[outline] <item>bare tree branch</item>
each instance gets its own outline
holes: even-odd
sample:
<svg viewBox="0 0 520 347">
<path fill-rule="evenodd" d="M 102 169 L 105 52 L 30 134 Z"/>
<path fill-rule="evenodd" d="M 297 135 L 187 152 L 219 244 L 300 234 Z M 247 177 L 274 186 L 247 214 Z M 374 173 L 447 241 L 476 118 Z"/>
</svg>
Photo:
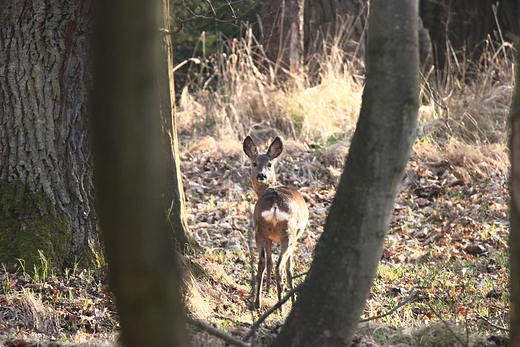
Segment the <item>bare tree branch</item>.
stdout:
<svg viewBox="0 0 520 347">
<path fill-rule="evenodd" d="M 192 17 L 183 19 L 174 20 L 174 23 L 177 28 L 169 33 L 177 33 L 182 30 L 184 26 L 188 23 L 195 21 L 206 21 L 210 20 L 215 22 L 215 25 L 224 24 L 230 24 L 235 25 L 239 19 L 244 17 L 252 11 L 257 5 L 259 1 L 254 1 L 253 4 L 239 15 L 237 15 L 233 5 L 244 3 L 244 0 L 228 1 L 224 4 L 217 7 L 214 7 L 210 0 L 206 0 L 210 8 L 210 9 L 202 14 L 198 14 L 193 11 L 185 2 L 184 7 L 189 11 Z M 225 8 L 229 8 L 231 12 L 231 19 L 219 19 L 218 14 L 220 10 Z"/>
<path fill-rule="evenodd" d="M 234 9 L 231 2 L 228 0 L 227 1 L 227 5 L 228 5 L 230 10 L 232 14 L 232 17 L 236 19 L 237 17 Z"/>
<path fill-rule="evenodd" d="M 284 303 L 288 301 L 291 296 L 300 291 L 305 283 L 301 283 L 286 293 L 284 297 L 273 306 L 269 309 L 261 316 L 259 318 L 253 325 L 246 335 L 241 339 L 244 341 L 248 341 L 252 336 L 254 332 L 265 319 L 274 312 L 281 307 Z"/>
<path fill-rule="evenodd" d="M 431 305 L 430 303 L 426 302 L 426 304 L 430 309 L 442 322 L 450 332 L 461 345 L 465 347 L 468 347 L 469 344 L 468 343 L 464 343 L 460 337 L 456 334 L 450 326 L 442 317 Z"/>
<path fill-rule="evenodd" d="M 509 332 L 509 329 L 505 328 L 501 326 L 499 326 L 493 323 L 486 318 L 482 316 L 479 314 L 477 314 L 477 317 L 481 319 L 487 324 L 492 327 L 499 330 Z"/>
<path fill-rule="evenodd" d="M 251 347 L 246 343 L 233 337 L 232 336 L 201 321 L 193 318 L 187 317 L 188 324 L 198 327 L 232 345 L 242 347 Z"/>
<path fill-rule="evenodd" d="M 212 4 L 210 0 L 206 0 L 207 5 L 208 4 L 213 15 L 213 18 L 216 19 L 217 17 L 217 13 Z"/>
</svg>

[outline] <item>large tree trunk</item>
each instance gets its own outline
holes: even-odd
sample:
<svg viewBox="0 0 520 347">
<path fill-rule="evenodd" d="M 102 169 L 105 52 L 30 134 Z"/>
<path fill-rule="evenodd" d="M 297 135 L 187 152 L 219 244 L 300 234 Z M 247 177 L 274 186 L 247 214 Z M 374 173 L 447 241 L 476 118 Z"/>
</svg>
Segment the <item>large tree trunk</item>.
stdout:
<svg viewBox="0 0 520 347">
<path fill-rule="evenodd" d="M 417 0 L 372 0 L 369 19 L 366 84 L 364 91 L 360 116 L 346 163 L 324 230 L 316 249 L 316 254 L 303 288 L 286 322 L 286 326 L 275 341 L 273 346 L 349 346 L 357 326 L 373 281 L 381 254 L 394 202 L 414 138 L 418 107 L 419 84 Z"/>
<path fill-rule="evenodd" d="M 0 199 L 2 207 L 0 214 L 0 262 L 12 263 L 17 258 L 25 259 L 30 269 L 33 262 L 38 262 L 38 249 L 55 266 L 70 265 L 77 260 L 88 266 L 98 266 L 104 262 L 99 240 L 100 234 L 93 202 L 92 171 L 90 160 L 90 133 L 88 127 L 87 92 L 90 82 L 90 67 L 88 63 L 90 20 L 90 0 L 53 0 L 45 1 L 27 0 L 21 1 L 8 0 L 0 2 L 0 154 Z"/>
<path fill-rule="evenodd" d="M 166 169 L 162 135 L 158 74 L 160 34 L 159 8 L 159 1 L 139 0 L 130 2 L 123 0 L 97 1 L 97 22 L 95 38 L 95 75 L 92 119 L 94 138 L 95 175 L 100 219 L 104 232 L 111 287 L 115 295 L 121 324 L 123 344 L 127 346 L 189 346 L 184 324 L 183 309 L 180 294 L 180 281 L 175 262 L 175 254 L 171 230 L 167 224 L 162 200 L 165 186 L 164 174 Z"/>
<path fill-rule="evenodd" d="M 510 213 L 510 231 L 509 244 L 511 284 L 511 289 L 510 298 L 511 302 L 510 309 L 510 347 L 520 347 L 520 315 L 520 55 L 517 54 L 516 65 L 516 85 L 510 113 L 511 123 L 511 138 L 510 142 L 511 158 L 511 190 Z"/>
<path fill-rule="evenodd" d="M 304 4 L 303 0 L 266 0 L 263 5 L 261 10 L 262 36 L 260 41 L 264 48 L 267 56 L 272 62 L 275 62 L 275 74 L 282 74 L 286 71 L 298 72 L 301 67 L 303 52 L 303 8 Z"/>
<path fill-rule="evenodd" d="M 328 51 L 330 46 L 334 45 L 345 51 L 350 59 L 357 58 L 364 59 L 365 51 L 366 29 L 366 22 L 368 14 L 368 0 L 352 0 L 348 1 L 326 0 L 308 0 L 305 5 L 304 45 L 306 58 L 312 60 L 313 54 L 317 52 Z"/>
</svg>

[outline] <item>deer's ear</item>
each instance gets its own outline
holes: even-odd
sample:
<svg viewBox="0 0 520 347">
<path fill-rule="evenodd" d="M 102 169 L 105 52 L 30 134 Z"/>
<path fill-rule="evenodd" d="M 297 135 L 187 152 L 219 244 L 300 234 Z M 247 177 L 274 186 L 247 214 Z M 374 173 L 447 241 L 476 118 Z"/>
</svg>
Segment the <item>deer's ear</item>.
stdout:
<svg viewBox="0 0 520 347">
<path fill-rule="evenodd" d="M 258 154 L 258 150 L 256 145 L 252 138 L 249 136 L 247 136 L 244 141 L 243 144 L 243 150 L 246 155 L 251 159 L 255 159 L 256 158 Z"/>
<path fill-rule="evenodd" d="M 276 137 L 271 144 L 268 149 L 267 154 L 271 159 L 275 159 L 276 158 L 282 153 L 283 149 L 283 145 L 282 140 L 278 137 Z"/>
</svg>

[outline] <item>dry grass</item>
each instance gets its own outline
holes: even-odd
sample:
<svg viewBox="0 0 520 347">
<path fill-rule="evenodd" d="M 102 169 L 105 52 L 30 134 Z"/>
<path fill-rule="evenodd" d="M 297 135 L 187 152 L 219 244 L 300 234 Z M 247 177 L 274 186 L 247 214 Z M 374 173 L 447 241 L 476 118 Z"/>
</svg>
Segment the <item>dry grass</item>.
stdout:
<svg viewBox="0 0 520 347">
<path fill-rule="evenodd" d="M 504 174 L 508 173 L 509 167 L 508 149 L 505 145 L 496 143 L 481 145 L 471 144 L 455 137 L 451 137 L 442 143 L 438 141 L 434 141 L 427 139 L 416 143 L 413 149 L 413 154 L 418 160 L 437 165 L 450 165 L 455 169 L 457 176 L 465 182 L 469 182 L 473 178 L 482 178 L 491 177 L 497 173 Z"/>
<path fill-rule="evenodd" d="M 101 282 L 102 274 L 85 271 L 78 273 L 74 270 L 67 271 L 65 275 L 57 275 L 52 272 L 44 278 L 33 276 L 27 273 L 9 272 L 4 268 L 0 275 L 0 281 L 3 290 L 0 294 L 0 346 L 32 346 L 31 341 L 39 341 L 42 346 L 47 344 L 49 340 L 59 341 L 59 346 L 117 346 L 118 324 L 114 310 L 114 304 L 110 295 L 103 291 Z"/>
<path fill-rule="evenodd" d="M 249 31 L 249 36 L 241 40 L 234 40 L 228 45 L 223 45 L 221 53 L 193 67 L 191 71 L 194 76 L 183 90 L 179 101 L 178 126 L 181 134 L 190 134 L 195 138 L 209 134 L 220 140 L 241 139 L 251 132 L 260 138 L 266 139 L 276 134 L 283 134 L 288 137 L 302 141 L 313 141 L 325 144 L 332 139 L 352 134 L 359 112 L 362 88 L 354 79 L 343 64 L 344 57 L 340 50 L 332 48 L 332 53 L 324 58 L 320 73 L 320 84 L 309 88 L 310 83 L 305 73 L 299 74 L 288 72 L 289 78 L 283 83 L 278 83 L 273 68 L 261 66 L 267 61 Z M 208 75 L 207 79 L 200 81 L 200 75 Z"/>
<path fill-rule="evenodd" d="M 488 44 L 479 62 L 459 61 L 449 46 L 446 67 L 441 71 L 437 71 L 424 80 L 422 87 L 423 105 L 420 120 L 420 136 L 432 136 L 442 142 L 449 138 L 454 137 L 469 144 L 477 145 L 495 143 L 503 144 L 507 143 L 507 120 L 514 83 L 514 49 L 511 44 L 505 42 L 499 46 Z"/>
<path fill-rule="evenodd" d="M 326 147 L 338 140 L 349 141 L 353 133 L 361 105 L 362 85 L 363 79 L 352 66 L 361 64 L 348 64 L 345 55 L 339 48 L 343 45 L 337 41 L 337 46 L 327 47 L 327 53 L 320 56 L 319 73 L 318 79 L 312 79 L 306 71 L 286 72 L 287 78 L 281 83 L 277 78 L 272 63 L 268 63 L 260 47 L 248 29 L 244 29 L 247 34 L 244 39 L 221 42 L 220 53 L 205 60 L 195 59 L 200 64 L 191 63 L 188 82 L 181 93 L 178 116 L 180 133 L 186 135 L 185 140 L 211 134 L 218 141 L 239 140 L 251 133 L 266 141 L 275 135 L 280 135 L 297 140 L 320 144 Z M 507 117 L 514 83 L 513 48 L 508 42 L 498 47 L 490 44 L 479 62 L 475 63 L 457 60 L 454 54 L 449 54 L 445 70 L 427 73 L 423 78 L 418 133 L 420 138 L 427 137 L 442 145 L 449 137 L 473 145 L 480 145 L 497 143 L 503 145 L 507 142 Z"/>
<path fill-rule="evenodd" d="M 7 319 L 16 321 L 26 329 L 45 332 L 54 332 L 59 330 L 60 326 L 59 322 L 60 320 L 59 314 L 49 306 L 44 304 L 39 296 L 31 290 L 25 289 L 7 297 L 6 304 L 15 308 L 12 312 L 12 316 Z"/>
</svg>

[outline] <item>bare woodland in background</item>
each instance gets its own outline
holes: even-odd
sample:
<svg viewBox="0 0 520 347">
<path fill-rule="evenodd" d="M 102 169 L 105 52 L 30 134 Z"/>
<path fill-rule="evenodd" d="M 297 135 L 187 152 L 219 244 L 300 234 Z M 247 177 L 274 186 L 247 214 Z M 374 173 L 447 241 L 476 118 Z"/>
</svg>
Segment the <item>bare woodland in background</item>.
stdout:
<svg viewBox="0 0 520 347">
<path fill-rule="evenodd" d="M 352 343 L 357 346 L 400 344 L 490 346 L 520 343 L 514 328 L 519 316 L 508 303 L 518 301 L 518 272 L 515 194 L 508 225 L 509 174 L 507 121 L 513 88 L 513 43 L 518 35 L 516 1 L 476 1 L 469 6 L 449 1 L 401 1 L 397 3 L 354 1 L 339 3 L 321 0 L 220 3 L 160 2 L 161 14 L 156 14 L 148 1 L 117 6 L 86 1 L 10 2 L 0 3 L 0 91 L 1 126 L 0 199 L 2 208 L 0 226 L 0 261 L 5 264 L 0 279 L 0 341 L 20 346 L 21 340 L 114 341 L 121 328 L 124 345 L 172 345 L 225 345 L 331 345 Z M 300 189 L 310 208 L 309 224 L 295 254 L 295 280 L 299 295 L 294 307 L 286 302 L 287 314 L 250 311 L 256 254 L 250 218 L 253 197 L 239 143 L 250 133 L 260 144 L 280 135 L 288 146 L 279 166 L 280 183 Z M 516 134 L 511 133 L 512 193 L 516 190 Z M 400 32 L 390 30 L 393 10 L 401 15 L 400 23 L 408 22 Z M 111 273 L 109 290 L 104 287 L 105 271 L 94 270 L 105 264 L 105 250 Z M 405 71 L 406 81 L 394 81 L 384 71 Z M 266 307 L 277 304 L 275 292 L 266 293 Z M 186 333 L 180 307 L 184 307 L 191 323 Z M 407 162 L 418 108 L 417 135 Z M 384 58 L 397 51 L 406 64 Z M 511 107 L 512 131 L 516 130 L 516 106 Z M 405 120 L 388 112 L 404 109 Z M 97 173 L 93 182 L 93 146 Z M 116 312 L 110 291 L 118 297 Z M 99 26 L 96 36 L 90 36 L 96 22 Z M 92 63 L 89 51 L 100 55 Z M 105 241 L 100 240 L 99 216 Z"/>
</svg>

